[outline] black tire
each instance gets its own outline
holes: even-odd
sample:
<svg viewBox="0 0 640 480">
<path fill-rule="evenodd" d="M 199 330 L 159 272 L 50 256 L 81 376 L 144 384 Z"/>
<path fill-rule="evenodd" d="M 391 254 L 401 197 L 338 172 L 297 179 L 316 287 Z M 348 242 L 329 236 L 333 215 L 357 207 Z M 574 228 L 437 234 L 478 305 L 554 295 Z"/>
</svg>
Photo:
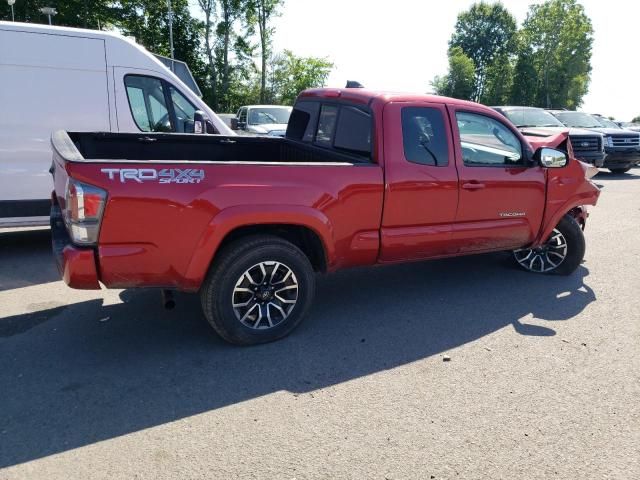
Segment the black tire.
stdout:
<svg viewBox="0 0 640 480">
<path fill-rule="evenodd" d="M 576 220 L 571 215 L 565 215 L 560 221 L 547 241 L 540 252 L 532 249 L 522 249 L 514 251 L 514 258 L 519 265 L 526 270 L 538 273 L 554 274 L 561 275 L 570 275 L 578 268 L 584 258 L 585 250 L 585 241 L 582 229 Z M 541 252 L 541 259 L 544 254 L 544 247 L 547 247 L 548 251 L 558 247 L 552 243 L 558 231 L 564 240 L 566 247 L 564 259 L 554 268 L 547 264 L 548 269 L 544 269 L 545 268 L 543 259 L 530 265 L 527 255 L 531 251 L 534 255 Z M 549 254 L 545 257 L 549 260 Z M 543 269 L 538 269 L 541 265 Z"/>
<path fill-rule="evenodd" d="M 203 311 L 207 320 L 214 329 L 224 340 L 237 345 L 252 345 L 275 341 L 287 335 L 296 328 L 305 316 L 312 302 L 315 291 L 315 275 L 309 259 L 298 247 L 276 236 L 261 235 L 244 238 L 236 241 L 224 248 L 215 259 L 201 289 L 200 294 Z M 263 320 L 257 320 L 256 328 L 242 322 L 233 303 L 237 297 L 237 288 L 243 278 L 253 278 L 254 273 L 246 275 L 253 268 L 263 265 L 263 261 L 265 265 L 278 263 L 281 267 L 270 267 L 291 270 L 288 282 L 295 281 L 297 297 L 287 316 L 275 310 L 274 316 L 281 316 L 279 323 L 269 326 L 272 322 L 270 314 L 274 308 L 270 301 L 264 310 L 266 300 L 257 300 L 260 293 L 252 292 L 247 293 L 256 308 L 247 321 L 259 314 L 262 319 L 264 311 L 269 316 L 267 325 Z M 247 285 L 253 288 L 259 288 L 268 275 L 264 272 L 264 276 L 259 282 Z"/>
<path fill-rule="evenodd" d="M 609 168 L 610 172 L 616 174 L 622 174 L 626 173 L 631 170 L 631 167 L 628 167 L 624 168 Z"/>
</svg>

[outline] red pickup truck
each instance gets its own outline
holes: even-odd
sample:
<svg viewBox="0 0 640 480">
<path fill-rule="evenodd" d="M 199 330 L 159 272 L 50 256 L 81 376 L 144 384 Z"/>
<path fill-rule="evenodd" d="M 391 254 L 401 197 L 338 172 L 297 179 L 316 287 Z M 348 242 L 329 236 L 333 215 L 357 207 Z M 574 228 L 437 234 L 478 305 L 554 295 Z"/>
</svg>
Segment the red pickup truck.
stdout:
<svg viewBox="0 0 640 480">
<path fill-rule="evenodd" d="M 516 262 L 532 272 L 570 274 L 579 266 L 584 254 L 585 205 L 595 205 L 600 191 L 587 177 L 587 167 L 574 159 L 566 133 L 528 140 L 497 112 L 475 103 L 434 96 L 383 93 L 357 89 L 317 89 L 303 92 L 296 101 L 285 138 L 232 137 L 209 135 L 78 133 L 57 132 L 52 135 L 54 191 L 51 217 L 54 250 L 63 278 L 70 287 L 86 289 L 148 287 L 199 293 L 206 318 L 226 341 L 244 345 L 271 341 L 287 335 L 299 324 L 312 302 L 316 272 L 330 272 L 347 267 L 412 261 L 506 250 L 513 251 Z"/>
</svg>

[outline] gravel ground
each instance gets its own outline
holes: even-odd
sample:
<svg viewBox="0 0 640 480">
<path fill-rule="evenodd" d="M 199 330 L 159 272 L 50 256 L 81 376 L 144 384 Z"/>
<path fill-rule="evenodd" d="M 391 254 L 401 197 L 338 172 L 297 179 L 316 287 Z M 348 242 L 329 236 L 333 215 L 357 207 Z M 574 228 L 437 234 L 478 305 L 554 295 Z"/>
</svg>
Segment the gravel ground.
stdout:
<svg viewBox="0 0 640 480">
<path fill-rule="evenodd" d="M 133 290 L 88 292 L 72 290 L 60 282 L 50 257 L 48 230 L 0 233 L 0 479 L 171 479 L 178 478 L 253 479 L 479 479 L 640 479 L 640 169 L 626 175 L 600 174 L 595 180 L 604 187 L 599 206 L 592 210 L 587 229 L 586 263 L 571 277 L 540 276 L 514 269 L 505 253 L 381 268 L 352 270 L 321 278 L 313 313 L 293 335 L 278 343 L 242 349 L 224 344 L 205 324 L 196 296 L 177 295 L 178 306 L 170 313 L 161 309 L 158 292 Z"/>
</svg>

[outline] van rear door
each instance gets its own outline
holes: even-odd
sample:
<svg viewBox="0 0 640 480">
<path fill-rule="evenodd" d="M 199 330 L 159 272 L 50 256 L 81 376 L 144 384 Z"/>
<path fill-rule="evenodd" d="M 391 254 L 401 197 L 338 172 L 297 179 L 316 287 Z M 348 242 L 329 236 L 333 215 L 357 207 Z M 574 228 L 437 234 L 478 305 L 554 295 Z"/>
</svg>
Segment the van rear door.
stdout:
<svg viewBox="0 0 640 480">
<path fill-rule="evenodd" d="M 51 162 L 50 137 L 52 132 L 61 129 L 80 131 L 107 131 L 111 129 L 109 110 L 104 40 L 100 39 L 26 31 L 4 25 L 0 31 L 0 51 L 0 77 L 2 81 L 0 92 L 0 199 L 0 223 L 6 223 L 8 218 L 25 217 L 48 217 L 51 189 L 51 178 L 48 172 Z"/>
</svg>

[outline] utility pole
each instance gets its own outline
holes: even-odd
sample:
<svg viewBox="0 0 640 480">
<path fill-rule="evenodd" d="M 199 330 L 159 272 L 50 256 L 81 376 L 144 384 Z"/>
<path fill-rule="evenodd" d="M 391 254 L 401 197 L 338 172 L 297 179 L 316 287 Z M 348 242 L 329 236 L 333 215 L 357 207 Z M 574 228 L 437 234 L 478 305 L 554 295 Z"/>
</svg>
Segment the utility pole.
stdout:
<svg viewBox="0 0 640 480">
<path fill-rule="evenodd" d="M 171 70 L 174 71 L 174 66 L 173 62 L 174 58 L 174 54 L 173 33 L 173 15 L 171 3 L 171 0 L 167 0 L 168 12 L 169 29 L 170 41 L 170 54 L 172 62 L 171 63 Z"/>
</svg>

